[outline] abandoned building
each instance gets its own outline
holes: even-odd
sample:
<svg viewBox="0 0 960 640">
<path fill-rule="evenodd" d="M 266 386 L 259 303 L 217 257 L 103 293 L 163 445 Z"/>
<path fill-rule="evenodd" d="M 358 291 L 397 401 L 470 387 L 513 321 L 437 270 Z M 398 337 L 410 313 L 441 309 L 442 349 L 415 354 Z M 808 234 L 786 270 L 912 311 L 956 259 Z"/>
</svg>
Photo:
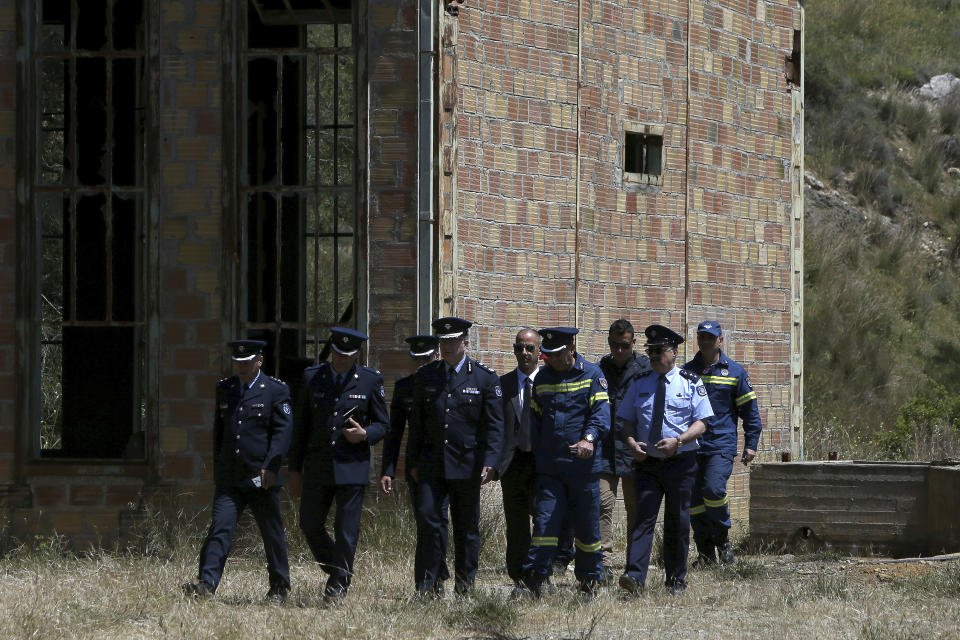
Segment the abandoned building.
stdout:
<svg viewBox="0 0 960 640">
<path fill-rule="evenodd" d="M 330 325 L 350 325 L 371 335 L 362 359 L 383 372 L 389 386 L 410 368 L 403 337 L 428 329 L 431 318 L 454 313 L 473 320 L 470 352 L 502 373 L 511 367 L 513 335 L 523 326 L 578 325 L 578 350 L 594 361 L 606 352 L 606 327 L 621 316 L 641 327 L 660 321 L 691 337 L 699 319 L 718 319 L 726 329 L 726 349 L 747 367 L 756 386 L 765 427 L 760 459 L 788 451 L 802 458 L 802 0 L 0 0 L 0 499 L 3 533 L 19 537 L 57 532 L 78 545 L 115 540 L 123 531 L 126 514 L 143 499 L 204 507 L 212 494 L 213 388 L 231 366 L 223 343 L 238 335 L 268 340 L 265 371 L 295 384 L 304 365 L 321 356 Z M 746 473 L 730 481 L 734 514 L 746 517 Z M 689 339 L 679 357 L 691 357 L 697 346 Z"/>
</svg>

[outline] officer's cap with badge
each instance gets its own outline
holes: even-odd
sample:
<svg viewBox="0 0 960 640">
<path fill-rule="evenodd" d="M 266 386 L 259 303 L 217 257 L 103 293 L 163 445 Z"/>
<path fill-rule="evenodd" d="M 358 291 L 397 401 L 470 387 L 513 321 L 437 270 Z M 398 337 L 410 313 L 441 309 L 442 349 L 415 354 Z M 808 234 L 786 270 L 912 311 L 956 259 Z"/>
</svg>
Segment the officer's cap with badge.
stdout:
<svg viewBox="0 0 960 640">
<path fill-rule="evenodd" d="M 649 347 L 660 346 L 664 346 L 675 347 L 684 342 L 683 336 L 667 327 L 657 324 L 651 324 L 645 330 L 646 342 L 645 346 Z"/>
<path fill-rule="evenodd" d="M 425 357 L 433 355 L 438 347 L 438 338 L 432 335 L 416 335 L 404 339 L 410 346 L 410 357 Z"/>
<path fill-rule="evenodd" d="M 554 327 L 539 330 L 538 332 L 542 338 L 541 351 L 545 353 L 552 353 L 560 351 L 573 343 L 574 337 L 580 330 L 572 327 Z"/>
<path fill-rule="evenodd" d="M 368 336 L 358 331 L 352 329 L 341 327 L 332 327 L 330 331 L 330 346 L 335 352 L 344 356 L 354 356 L 359 350 L 363 342 L 368 340 Z"/>
<path fill-rule="evenodd" d="M 263 355 L 267 343 L 260 340 L 256 340 L 243 339 L 229 342 L 227 344 L 231 349 L 231 359 L 238 362 L 252 360 Z"/>
<path fill-rule="evenodd" d="M 704 333 L 719 337 L 722 335 L 722 329 L 720 324 L 715 321 L 707 320 L 700 323 L 697 328 L 697 333 Z"/>
<path fill-rule="evenodd" d="M 456 317 L 446 317 L 432 321 L 432 325 L 437 339 L 443 340 L 446 339 L 452 339 L 466 337 L 469 329 L 472 325 L 472 322 Z"/>
</svg>

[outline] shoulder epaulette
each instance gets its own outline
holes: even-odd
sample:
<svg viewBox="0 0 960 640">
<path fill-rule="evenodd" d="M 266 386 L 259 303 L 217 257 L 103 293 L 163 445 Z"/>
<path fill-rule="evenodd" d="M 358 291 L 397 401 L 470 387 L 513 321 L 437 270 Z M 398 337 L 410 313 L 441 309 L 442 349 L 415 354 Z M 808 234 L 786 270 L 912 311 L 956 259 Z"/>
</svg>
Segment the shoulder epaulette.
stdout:
<svg viewBox="0 0 960 640">
<path fill-rule="evenodd" d="M 639 374 L 638 378 L 639 377 L 644 377 L 654 373 L 654 369 L 649 369 Z"/>
<path fill-rule="evenodd" d="M 699 375 L 693 372 L 686 369 L 681 368 L 679 371 L 681 376 L 695 383 L 700 379 Z"/>
<path fill-rule="evenodd" d="M 226 383 L 231 380 L 231 377 L 226 377 L 221 379 L 220 379 L 217 384 L 220 385 Z"/>
<path fill-rule="evenodd" d="M 377 375 L 382 375 L 380 371 L 371 367 L 365 366 L 361 366 L 360 369 L 369 372 L 373 373 Z"/>
<path fill-rule="evenodd" d="M 497 372 L 491 368 L 481 362 L 477 361 L 474 361 L 478 368 L 479 368 L 484 371 L 495 374 Z"/>
<path fill-rule="evenodd" d="M 272 376 L 267 375 L 266 377 L 273 381 L 285 386 L 288 384 L 284 382 L 284 381 Z"/>
</svg>

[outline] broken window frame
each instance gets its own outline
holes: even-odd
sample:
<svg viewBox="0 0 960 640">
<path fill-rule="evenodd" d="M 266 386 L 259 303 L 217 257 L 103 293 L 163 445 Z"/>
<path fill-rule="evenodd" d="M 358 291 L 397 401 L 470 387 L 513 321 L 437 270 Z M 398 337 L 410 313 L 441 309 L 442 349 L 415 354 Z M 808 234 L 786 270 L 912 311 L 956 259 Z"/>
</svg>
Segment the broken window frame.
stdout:
<svg viewBox="0 0 960 640">
<path fill-rule="evenodd" d="M 18 200 L 18 233 L 24 257 L 18 264 L 18 315 L 25 329 L 17 335 L 19 347 L 27 357 L 17 361 L 21 379 L 27 381 L 26 397 L 19 406 L 18 419 L 27 436 L 19 441 L 26 461 L 107 463 L 120 472 L 119 462 L 142 465 L 148 458 L 148 437 L 156 423 L 156 376 L 152 374 L 148 352 L 158 348 L 147 319 L 156 313 L 149 263 L 156 264 L 154 226 L 149 223 L 149 122 L 153 121 L 151 69 L 156 58 L 148 39 L 152 3 L 142 2 L 137 23 L 142 39 L 138 42 L 126 41 L 131 32 L 113 26 L 128 6 L 116 0 L 104 2 L 102 43 L 90 45 L 89 36 L 77 37 L 89 6 L 78 0 L 67 0 L 70 34 L 63 27 L 58 41 L 54 22 L 44 22 L 42 0 L 29 0 L 18 7 L 18 46 L 30 53 L 27 60 L 18 60 L 18 122 L 17 175 L 24 189 Z M 81 344 L 97 332 L 128 334 L 131 341 L 130 380 L 116 380 L 130 385 L 129 415 L 111 427 L 126 442 L 103 447 L 96 443 L 82 451 L 62 447 L 66 428 L 44 423 L 51 408 L 44 404 L 44 382 L 59 390 L 57 418 L 72 425 L 71 417 L 64 414 L 64 388 L 79 385 L 63 378 L 64 329 L 74 332 L 73 344 Z M 104 152 L 90 160 L 78 136 L 81 93 L 78 66 L 103 64 L 103 79 L 104 111 Z M 90 276 L 79 267 L 78 237 L 90 224 L 78 224 L 79 201 L 92 198 L 101 200 L 103 243 L 90 245 L 102 252 L 103 277 Z M 121 96 L 129 100 L 121 106 L 133 111 L 123 135 L 133 134 L 136 141 L 125 150 L 133 155 L 133 172 L 124 170 L 131 158 L 119 155 L 121 135 L 114 136 Z M 44 81 L 44 65 L 63 61 L 64 77 L 60 92 Z M 44 360 L 57 350 L 60 355 L 59 382 L 43 376 Z M 103 299 L 102 313 L 78 310 L 78 300 L 100 293 Z M 132 70 L 135 92 L 115 94 L 115 88 L 129 86 L 118 72 L 122 65 Z M 59 112 L 41 111 L 52 95 L 42 93 L 51 87 L 62 96 Z M 127 254 L 116 254 L 116 243 L 129 244 L 117 222 L 124 223 L 136 246 Z M 54 272 L 45 260 L 46 245 L 60 245 L 60 254 Z M 44 228 L 44 211 L 53 222 L 60 206 L 60 229 Z M 59 177 L 45 162 L 59 153 Z M 96 164 L 100 180 L 90 180 L 86 164 Z M 60 296 L 46 294 L 56 279 Z M 60 448 L 48 446 L 52 436 L 61 438 Z M 87 431 L 71 434 L 74 440 L 84 441 Z M 109 401 L 110 386 L 104 392 L 104 405 Z M 51 314 L 61 317 L 59 323 L 50 321 Z M 115 263 L 119 255 L 132 261 Z M 84 209 L 82 222 L 88 220 L 89 210 Z M 95 85 L 84 91 L 100 91 Z"/>
<path fill-rule="evenodd" d="M 622 145 L 621 149 L 623 186 L 625 190 L 648 193 L 661 189 L 663 182 L 663 176 L 666 165 L 666 154 L 664 144 L 664 126 L 634 123 L 624 123 Z M 637 158 L 628 158 L 631 146 L 642 155 L 637 165 Z M 637 168 L 640 171 L 628 170 Z"/>
<path fill-rule="evenodd" d="M 296 381 L 305 366 L 327 356 L 325 344 L 330 326 L 362 326 L 365 320 L 365 256 L 360 254 L 367 238 L 361 215 L 366 209 L 366 86 L 361 80 L 365 66 L 365 3 L 353 1 L 345 12 L 345 1 L 319 0 L 316 10 L 293 10 L 289 0 L 273 0 L 270 4 L 284 4 L 285 10 L 265 15 L 262 0 L 248 0 L 237 11 L 236 101 L 237 105 L 235 130 L 237 154 L 232 166 L 236 187 L 235 247 L 240 275 L 234 302 L 239 334 L 268 341 L 263 371 Z M 313 126 L 307 121 L 306 88 L 301 91 L 301 122 L 294 125 L 304 146 L 307 131 L 312 129 L 313 165 L 310 169 L 306 150 L 299 154 L 299 180 L 287 185 L 282 145 L 285 110 L 283 103 L 284 61 L 302 60 L 302 69 L 318 71 L 324 59 L 331 59 L 334 72 L 333 121 L 321 122 L 320 90 L 313 88 Z M 273 59 L 276 72 L 275 140 L 274 175 L 250 179 L 248 118 L 252 111 L 248 91 L 249 68 L 257 61 Z M 295 256 L 299 272 L 296 278 L 284 274 L 284 199 L 301 199 L 299 229 L 301 255 Z M 301 29 L 300 41 L 296 45 L 249 47 L 247 27 L 252 15 L 266 26 L 288 26 Z M 336 308 L 325 317 L 311 308 L 314 301 L 323 299 L 320 242 L 333 242 L 332 295 Z M 251 210 L 256 198 L 264 198 L 272 209 L 266 249 L 269 265 L 261 262 L 251 254 L 264 248 L 256 239 L 263 229 L 251 223 Z M 343 102 L 337 76 L 340 58 L 352 59 L 352 122 L 340 121 L 339 106 Z M 350 181 L 340 181 L 339 132 L 351 130 L 353 156 Z M 328 184 L 321 181 L 321 130 L 333 132 L 333 178 Z M 338 36 L 332 46 L 310 46 L 306 38 L 310 25 L 332 25 Z M 267 266 L 274 298 L 265 304 L 251 291 Z M 332 228 L 320 228 L 320 202 L 325 198 L 333 199 Z M 295 278 L 297 285 L 293 302 L 287 284 Z M 313 243 L 313 267 L 308 268 L 309 243 Z M 311 231 L 306 225 L 312 216 L 317 226 Z M 340 199 L 353 202 L 352 210 L 342 205 Z M 345 281 L 339 270 L 351 272 Z M 304 71 L 301 87 L 308 87 Z M 349 32 L 349 44 L 340 38 Z M 261 275 L 251 275 L 251 269 L 258 270 Z M 250 305 L 264 305 L 264 310 Z"/>
</svg>

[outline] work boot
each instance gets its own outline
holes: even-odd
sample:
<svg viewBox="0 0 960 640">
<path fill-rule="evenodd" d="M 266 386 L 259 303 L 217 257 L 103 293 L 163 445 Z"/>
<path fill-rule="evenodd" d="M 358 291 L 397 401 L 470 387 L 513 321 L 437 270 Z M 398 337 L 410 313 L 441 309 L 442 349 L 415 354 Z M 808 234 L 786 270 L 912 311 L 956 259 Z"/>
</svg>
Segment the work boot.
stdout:
<svg viewBox="0 0 960 640">
<path fill-rule="evenodd" d="M 526 572 L 524 576 L 523 583 L 533 596 L 533 597 L 537 599 L 541 598 L 543 591 L 544 576 L 539 575 L 531 569 Z"/>
<path fill-rule="evenodd" d="M 735 559 L 732 543 L 727 541 L 718 546 L 719 560 L 721 564 L 728 565 L 734 563 Z"/>
<path fill-rule="evenodd" d="M 278 604 L 284 604 L 288 598 L 289 588 L 282 586 L 271 586 L 265 597 L 265 598 L 269 603 Z"/>
<path fill-rule="evenodd" d="M 195 583 L 186 583 L 182 585 L 182 590 L 185 596 L 196 599 L 211 597 L 214 595 L 214 588 L 208 583 L 202 580 Z"/>
<path fill-rule="evenodd" d="M 459 597 L 465 597 L 469 595 L 473 589 L 473 582 L 462 581 L 458 579 L 455 583 L 454 590 L 454 594 Z"/>
<path fill-rule="evenodd" d="M 621 589 L 625 591 L 629 596 L 638 597 L 642 595 L 643 591 L 643 585 L 635 579 L 627 574 L 622 574 L 619 578 L 618 583 Z"/>
<path fill-rule="evenodd" d="M 717 560 L 716 555 L 716 548 L 712 542 L 708 539 L 695 539 L 697 550 L 697 557 L 690 566 L 694 569 L 703 569 L 709 566 L 716 564 Z"/>
<path fill-rule="evenodd" d="M 675 578 L 668 580 L 666 585 L 668 590 L 669 594 L 673 596 L 679 596 L 683 595 L 685 591 L 687 586 L 685 581 L 678 579 Z"/>
</svg>

